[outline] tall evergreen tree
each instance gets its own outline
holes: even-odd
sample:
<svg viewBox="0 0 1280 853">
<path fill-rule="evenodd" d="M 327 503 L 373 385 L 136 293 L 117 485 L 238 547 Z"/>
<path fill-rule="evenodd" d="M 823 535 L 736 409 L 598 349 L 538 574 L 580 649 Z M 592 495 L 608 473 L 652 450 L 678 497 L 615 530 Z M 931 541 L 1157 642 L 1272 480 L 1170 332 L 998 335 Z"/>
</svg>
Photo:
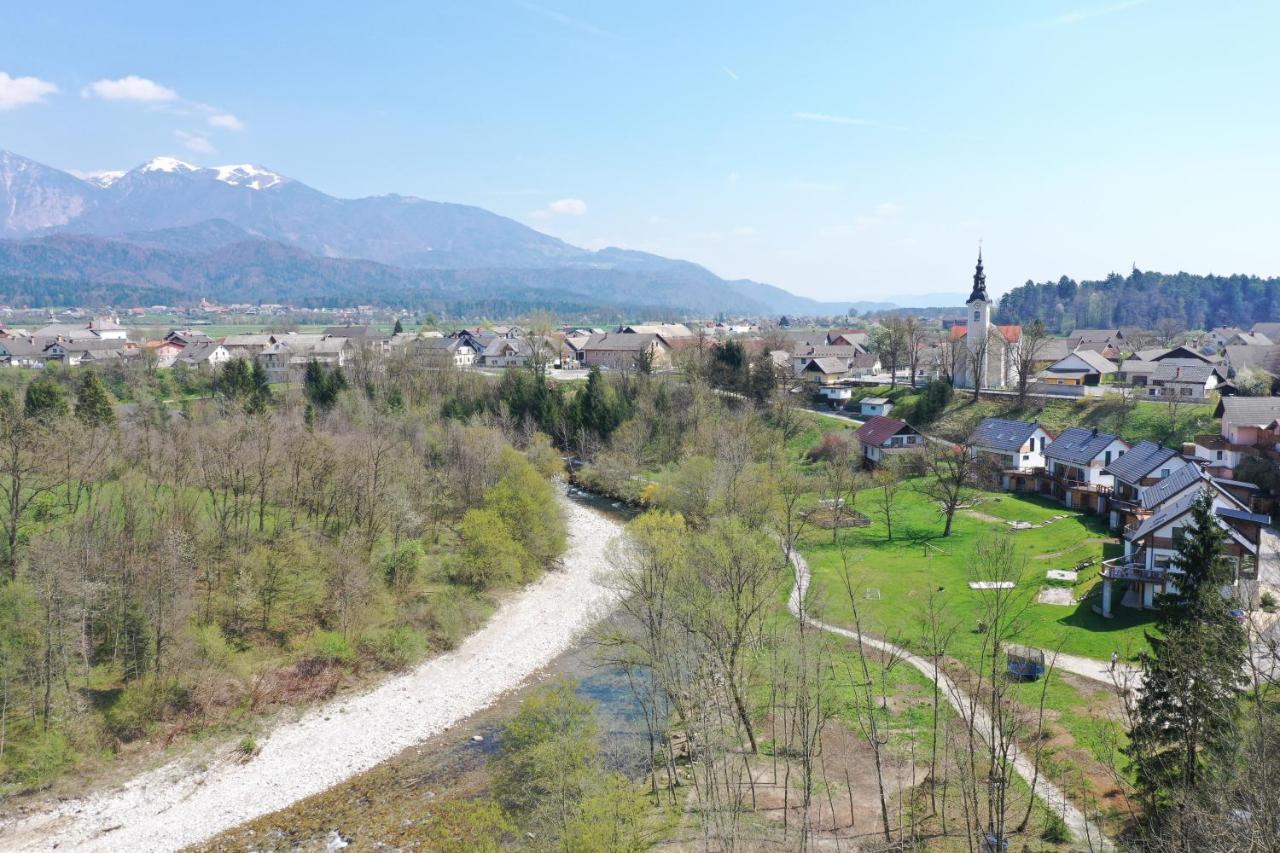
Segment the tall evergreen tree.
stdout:
<svg viewBox="0 0 1280 853">
<path fill-rule="evenodd" d="M 1212 785 L 1210 758 L 1228 753 L 1237 737 L 1238 698 L 1246 685 L 1244 669 L 1247 644 L 1243 627 L 1231 614 L 1232 605 L 1219 591 L 1233 580 L 1235 570 L 1223 555 L 1227 533 L 1217 523 L 1211 498 L 1207 492 L 1195 501 L 1174 565 L 1180 572 L 1176 592 L 1159 596 L 1155 633 L 1147 635 L 1152 649 L 1141 657 L 1143 678 L 1127 752 L 1152 816 L 1159 818 L 1202 791 Z"/>
<path fill-rule="evenodd" d="M 116 419 L 111 399 L 96 370 L 84 370 L 78 389 L 74 415 L 84 425 L 92 427 L 113 425 Z"/>
<path fill-rule="evenodd" d="M 32 381 L 27 387 L 24 400 L 24 413 L 29 419 L 49 420 L 64 415 L 69 411 L 65 392 L 62 386 L 53 377 L 43 376 Z"/>
</svg>

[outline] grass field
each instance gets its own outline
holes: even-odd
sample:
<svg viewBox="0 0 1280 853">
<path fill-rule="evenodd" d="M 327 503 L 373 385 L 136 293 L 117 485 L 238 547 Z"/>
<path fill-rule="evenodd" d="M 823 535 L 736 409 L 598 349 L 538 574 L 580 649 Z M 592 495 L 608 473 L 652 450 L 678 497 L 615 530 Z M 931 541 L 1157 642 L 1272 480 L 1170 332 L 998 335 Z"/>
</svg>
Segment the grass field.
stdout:
<svg viewBox="0 0 1280 853">
<path fill-rule="evenodd" d="M 1025 566 L 1018 590 L 1031 598 L 1044 584 L 1047 569 L 1069 569 L 1089 558 L 1095 564 L 1083 573 L 1076 595 L 1085 599 L 1073 608 L 1029 603 L 1022 643 L 1105 660 L 1113 650 L 1129 656 L 1145 647 L 1144 627 L 1151 620 L 1140 612 L 1119 609 L 1115 619 L 1106 620 L 1092 612 L 1090 595 L 1098 583 L 1097 568 L 1104 556 L 1114 556 L 1119 549 L 1099 519 L 1074 513 L 1041 499 L 982 492 L 975 508 L 957 512 L 952 536 L 943 538 L 939 510 L 909 482 L 899 491 L 893 541 L 888 541 L 886 526 L 876 513 L 871 489 L 860 492 L 855 506 L 874 520 L 870 526 L 840 532 L 855 588 L 878 591 L 878 597 L 861 599 L 859 609 L 866 628 L 885 637 L 897 636 L 911 646 L 910 627 L 919 625 L 930 593 L 942 596 L 947 614 L 960 624 L 958 658 L 977 651 L 982 639 L 973 630 L 983 613 L 980 593 L 967 587 L 976 570 L 973 551 L 985 535 L 1010 535 Z M 843 622 L 851 619 L 851 608 L 843 589 L 841 552 L 828 530 L 810 530 L 800 545 L 814 571 L 815 593 L 821 596 L 830 615 Z M 1066 516 L 1043 527 L 1015 531 L 1003 521 L 1023 521 L 1040 524 L 1056 515 Z"/>
</svg>

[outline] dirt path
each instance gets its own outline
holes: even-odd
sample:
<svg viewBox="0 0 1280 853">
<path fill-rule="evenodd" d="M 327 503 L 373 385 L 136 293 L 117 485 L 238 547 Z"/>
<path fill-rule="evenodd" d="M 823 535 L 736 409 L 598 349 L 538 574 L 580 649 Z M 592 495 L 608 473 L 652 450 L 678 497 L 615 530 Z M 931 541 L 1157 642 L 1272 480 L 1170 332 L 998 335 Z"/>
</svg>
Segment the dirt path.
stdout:
<svg viewBox="0 0 1280 853">
<path fill-rule="evenodd" d="M 570 536 L 562 566 L 502 605 L 486 625 L 454 651 L 432 659 L 366 693 L 339 699 L 308 712 L 296 721 L 280 725 L 263 740 L 259 755 L 241 764 L 230 749 L 207 767 L 180 760 L 142 775 L 115 790 L 64 803 L 53 809 L 0 823 L 0 849 L 30 851 L 55 849 L 151 851 L 173 850 L 196 843 L 243 822 L 277 810 L 348 779 L 486 707 L 570 647 L 577 636 L 610 609 L 614 594 L 596 579 L 607 563 L 607 545 L 621 529 L 620 523 L 562 496 Z"/>
<path fill-rule="evenodd" d="M 1112 543 L 1116 541 L 1114 538 L 1092 537 L 1084 540 L 1069 548 L 1050 553 L 1035 555 L 1033 559 L 1043 560 L 1059 558 L 1079 548 L 1083 545 L 1104 544 Z"/>
<path fill-rule="evenodd" d="M 1036 781 L 1033 793 L 1042 800 L 1050 810 L 1062 816 L 1077 844 L 1086 845 L 1080 849 L 1097 850 L 1115 849 L 1105 838 L 1100 828 L 1069 801 L 1061 790 L 1041 777 Z M 948 676 L 928 661 L 888 642 L 864 634 L 860 638 L 864 645 L 896 656 L 922 673 L 931 681 L 936 678 L 949 704 L 964 717 L 968 698 Z M 807 562 L 796 551 L 790 554 L 795 569 L 796 581 L 789 600 L 789 607 L 793 615 L 825 631 L 854 640 L 859 640 L 857 632 L 806 617 L 804 613 L 804 604 L 811 576 Z M 1012 753 L 1014 770 L 1030 785 L 1036 775 L 1033 763 L 1015 747 Z M 978 732 L 988 732 L 992 726 L 989 716 L 979 707 L 973 710 L 973 724 Z"/>
</svg>

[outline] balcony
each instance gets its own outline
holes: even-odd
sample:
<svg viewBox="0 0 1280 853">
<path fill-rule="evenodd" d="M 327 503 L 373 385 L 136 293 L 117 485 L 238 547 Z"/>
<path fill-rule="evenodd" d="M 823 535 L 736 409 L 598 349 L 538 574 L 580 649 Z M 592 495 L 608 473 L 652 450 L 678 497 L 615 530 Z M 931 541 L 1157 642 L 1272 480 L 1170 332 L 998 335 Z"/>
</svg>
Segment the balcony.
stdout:
<svg viewBox="0 0 1280 853">
<path fill-rule="evenodd" d="M 1144 550 L 1134 554 L 1103 560 L 1102 578 L 1114 581 L 1122 580 L 1163 583 L 1181 572 L 1174 567 L 1149 569 L 1146 566 L 1146 555 Z"/>
</svg>

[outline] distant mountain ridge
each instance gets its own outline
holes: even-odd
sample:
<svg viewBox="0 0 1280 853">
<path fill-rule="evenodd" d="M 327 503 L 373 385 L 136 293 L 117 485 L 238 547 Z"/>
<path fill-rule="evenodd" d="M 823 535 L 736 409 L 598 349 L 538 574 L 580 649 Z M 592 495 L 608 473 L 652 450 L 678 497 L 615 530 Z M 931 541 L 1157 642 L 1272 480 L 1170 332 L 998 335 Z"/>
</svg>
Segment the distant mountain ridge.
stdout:
<svg viewBox="0 0 1280 853">
<path fill-rule="evenodd" d="M 339 304 L 351 299 L 407 305 L 503 300 L 513 305 L 583 306 L 624 311 L 642 308 L 670 313 L 839 314 L 851 308 L 885 307 L 888 303 L 820 302 L 751 280 L 726 281 L 698 264 L 617 248 L 588 251 L 481 208 L 395 195 L 340 200 L 264 167 L 247 164 L 202 168 L 171 157 L 159 157 L 128 171 L 101 172 L 82 178 L 0 150 L 0 299 L 14 301 L 14 283 L 21 281 L 21 299 L 37 298 L 41 281 L 62 296 L 80 286 L 100 299 L 144 288 L 180 303 L 206 298 L 242 301 L 292 301 L 301 304 Z"/>
</svg>

